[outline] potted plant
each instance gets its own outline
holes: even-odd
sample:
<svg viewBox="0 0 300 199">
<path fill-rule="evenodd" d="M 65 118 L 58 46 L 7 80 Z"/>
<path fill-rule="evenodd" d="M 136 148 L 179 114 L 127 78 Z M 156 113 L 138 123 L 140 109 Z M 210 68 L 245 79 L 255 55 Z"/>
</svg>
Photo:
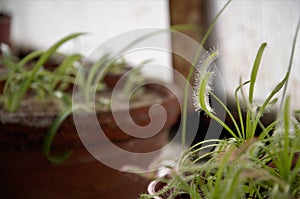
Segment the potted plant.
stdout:
<svg viewBox="0 0 300 199">
<path fill-rule="evenodd" d="M 232 137 L 225 139 L 206 140 L 195 145 L 186 150 L 178 160 L 176 166 L 169 169 L 167 174 L 151 182 L 148 187 L 148 194 L 144 194 L 139 198 L 152 198 L 156 199 L 173 198 L 251 198 L 300 198 L 300 161 L 299 157 L 300 151 L 300 123 L 297 115 L 299 111 L 290 112 L 290 97 L 286 96 L 286 92 L 296 41 L 300 25 L 299 21 L 294 39 L 291 58 L 287 73 L 262 103 L 257 105 L 254 100 L 254 90 L 259 67 L 266 44 L 262 44 L 259 49 L 254 62 L 249 80 L 245 81 L 241 80 L 234 94 L 238 118 L 234 115 L 212 91 L 211 84 L 214 72 L 210 64 L 217 56 L 218 50 L 211 51 L 196 69 L 196 78 L 194 90 L 194 103 L 196 111 L 203 111 L 212 119 L 218 122 Z M 224 109 L 234 125 L 230 127 L 217 116 L 211 107 L 209 98 L 215 98 Z M 261 119 L 266 110 L 280 102 L 276 119 L 268 125 L 262 124 Z M 243 89 L 249 84 L 248 97 Z M 278 99 L 277 94 L 282 91 L 282 97 Z M 245 107 L 245 117 L 241 107 Z"/>
<path fill-rule="evenodd" d="M 143 95 L 149 91 L 156 93 L 154 97 L 159 98 L 158 102 L 167 110 L 167 114 L 171 115 L 162 132 L 155 136 L 144 139 L 140 139 L 127 135 L 121 131 L 113 120 L 110 104 L 104 101 L 106 95 L 109 100 L 110 90 L 104 90 L 101 86 L 102 79 L 95 85 L 88 80 L 75 82 L 75 75 L 79 75 L 84 70 L 78 70 L 78 65 L 83 57 L 78 54 L 72 54 L 68 56 L 53 70 L 47 70 L 43 67 L 60 46 L 72 39 L 79 37 L 83 33 L 74 33 L 60 40 L 45 51 L 33 51 L 17 62 L 7 50 L 1 60 L 2 64 L 7 68 L 1 75 L 1 81 L 4 85 L 1 93 L 0 126 L 1 157 L 6 160 L 1 166 L 1 179 L 0 184 L 4 191 L 2 196 L 9 197 L 37 198 L 35 197 L 52 198 L 79 197 L 130 198 L 135 197 L 146 188 L 148 181 L 139 176 L 115 170 L 99 162 L 87 151 L 77 133 L 71 111 L 85 111 L 90 109 L 90 103 L 86 103 L 76 110 L 72 106 L 70 88 L 83 88 L 89 99 L 91 88 L 96 87 L 96 106 L 97 118 L 106 131 L 106 135 L 116 145 L 126 150 L 137 151 L 154 150 L 164 145 L 167 139 L 166 130 L 176 121 L 179 111 L 176 97 L 170 91 L 151 85 L 144 87 Z M 138 94 L 133 101 L 130 111 L 134 122 L 145 126 L 149 120 L 148 111 L 155 100 L 140 105 Z M 96 69 L 101 69 L 104 63 L 110 60 L 108 56 L 104 56 L 91 65 Z M 129 76 L 125 89 L 130 88 L 133 84 Z M 99 147 L 105 151 L 105 147 L 100 142 Z M 94 73 L 87 73 L 88 77 L 93 77 Z M 120 190 L 117 194 L 114 189 Z"/>
</svg>

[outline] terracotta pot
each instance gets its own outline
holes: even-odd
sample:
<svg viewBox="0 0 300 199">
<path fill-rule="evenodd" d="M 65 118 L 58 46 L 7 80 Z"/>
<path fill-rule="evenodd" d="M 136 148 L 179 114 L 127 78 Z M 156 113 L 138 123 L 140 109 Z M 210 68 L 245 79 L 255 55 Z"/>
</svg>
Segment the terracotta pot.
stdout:
<svg viewBox="0 0 300 199">
<path fill-rule="evenodd" d="M 121 172 L 113 169 L 99 162 L 86 150 L 77 134 L 72 115 L 68 117 L 61 126 L 53 142 L 51 153 L 58 153 L 68 149 L 73 149 L 72 157 L 62 164 L 56 165 L 48 162 L 42 153 L 42 145 L 43 139 L 49 127 L 57 115 L 46 115 L 38 113 L 32 113 L 24 116 L 24 114 L 12 115 L 8 118 L 1 113 L 0 116 L 0 154 L 3 160 L 0 166 L 0 185 L 2 190 L 1 195 L 7 198 L 96 198 L 137 198 L 139 194 L 145 192 L 149 181 L 137 175 Z M 177 120 L 178 115 L 180 111 L 175 96 L 171 94 L 169 90 L 151 84 L 149 88 L 152 92 L 156 92 L 161 96 L 160 103 L 166 109 L 168 116 L 167 121 L 161 132 L 151 137 L 143 139 L 130 136 L 119 129 L 114 122 L 112 116 L 112 112 L 98 112 L 97 117 L 101 126 L 105 131 L 106 135 L 115 145 L 128 151 L 139 152 L 141 153 L 156 150 L 165 145 L 168 139 L 168 130 Z M 133 120 L 140 125 L 144 125 L 148 124 L 149 120 L 148 112 L 151 104 L 134 108 L 130 110 Z M 104 145 L 98 143 L 101 150 L 109 153 Z M 123 123 L 130 127 L 131 123 L 126 123 Z M 89 126 L 87 120 L 85 125 Z M 151 156 L 149 163 L 153 160 Z M 119 114 L 122 116 L 122 110 Z"/>
<path fill-rule="evenodd" d="M 1 150 L 0 155 L 3 160 L 0 166 L 0 172 L 1 178 L 0 182 L 1 190 L 1 197 L 8 198 L 98 198 L 105 198 L 116 199 L 123 198 L 125 199 L 138 198 L 139 194 L 145 192 L 149 181 L 137 175 L 118 171 L 110 168 L 96 160 L 88 153 L 84 147 L 77 147 L 73 152 L 72 157 L 62 164 L 56 165 L 52 164 L 47 161 L 42 153 L 40 148 L 35 150 Z M 166 133 L 162 133 L 154 137 L 146 140 L 132 139 L 129 141 L 115 143 L 119 146 L 128 150 L 135 149 L 151 148 L 154 145 L 158 146 L 163 144 L 166 140 Z M 104 145 L 102 150 L 106 151 Z"/>
<path fill-rule="evenodd" d="M 30 146 L 30 148 L 35 145 L 40 143 L 51 124 L 57 116 L 57 114 L 47 114 L 31 112 L 29 113 L 11 113 L 7 114 L 0 110 L 0 129 L 1 133 L 0 142 L 1 146 L 7 146 L 5 147 L 13 146 L 13 148 L 26 148 Z M 170 129 L 177 121 L 180 111 L 179 103 L 175 95 L 168 89 L 158 85 L 151 84 L 146 87 L 146 92 L 155 92 L 159 98 L 157 102 L 165 108 L 167 115 L 167 119 L 163 127 L 162 131 Z M 118 126 L 114 120 L 114 117 L 111 110 L 103 110 L 97 112 L 97 118 L 101 127 L 108 138 L 112 141 L 122 141 L 132 138 L 134 137 L 122 131 Z M 59 130 L 54 144 L 60 146 L 64 146 L 70 143 L 70 139 L 72 139 L 72 145 L 81 145 L 81 142 L 77 134 L 76 128 L 74 124 L 73 117 L 69 116 L 62 124 Z M 145 126 L 150 122 L 149 111 L 150 107 L 154 104 L 149 103 L 147 104 L 140 104 L 136 106 L 132 106 L 129 111 L 132 121 L 124 119 L 121 125 L 126 127 L 128 129 L 134 129 L 134 125 L 137 124 L 141 126 Z M 121 110 L 114 113 L 121 118 L 128 117 L 126 114 L 126 110 Z M 155 115 L 154 122 L 161 120 L 162 115 Z M 86 118 L 85 124 L 90 127 L 88 118 Z M 150 132 L 140 132 L 141 136 Z M 14 138 L 16 137 L 20 138 L 17 140 Z M 93 128 L 88 130 L 93 131 Z"/>
<path fill-rule="evenodd" d="M 121 69 L 123 70 L 118 72 L 120 73 L 110 72 L 108 72 L 105 76 L 103 80 L 103 81 L 109 89 L 110 89 L 114 88 L 116 84 L 120 79 L 122 76 L 122 75 L 131 70 L 132 69 L 128 66 L 126 66 Z M 126 78 L 123 79 L 126 80 Z"/>
<path fill-rule="evenodd" d="M 10 44 L 10 34 L 11 20 L 11 16 L 7 15 L 9 14 L 0 13 L 0 43 L 3 43 Z"/>
<path fill-rule="evenodd" d="M 158 85 L 151 84 L 146 87 L 146 92 L 153 92 L 157 93 L 160 97 L 158 103 L 163 106 L 166 111 L 167 115 L 167 119 L 162 130 L 166 130 L 172 127 L 177 121 L 178 117 L 180 113 L 180 109 L 179 104 L 175 95 L 169 90 L 163 87 Z M 133 136 L 131 136 L 121 130 L 115 122 L 111 111 L 107 112 L 99 112 L 98 119 L 102 128 L 106 134 L 106 136 L 112 140 L 124 140 L 129 138 Z M 135 123 L 141 126 L 145 126 L 150 123 L 149 110 L 152 104 L 150 104 L 145 106 L 143 105 L 132 107 L 129 111 L 133 121 L 124 120 L 121 125 L 126 127 L 128 129 L 134 129 Z M 120 111 L 116 113 L 117 117 L 122 118 L 126 117 L 126 111 Z M 154 119 L 151 122 L 155 123 L 162 119 L 162 115 L 155 115 Z M 145 132 L 140 132 L 140 136 L 151 133 L 152 132 L 143 131 Z"/>
</svg>

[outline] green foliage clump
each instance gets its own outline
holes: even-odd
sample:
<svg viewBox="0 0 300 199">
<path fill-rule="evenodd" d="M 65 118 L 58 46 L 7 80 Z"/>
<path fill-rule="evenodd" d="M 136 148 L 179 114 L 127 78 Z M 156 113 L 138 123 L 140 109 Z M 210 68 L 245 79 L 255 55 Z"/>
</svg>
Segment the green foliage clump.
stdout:
<svg viewBox="0 0 300 199">
<path fill-rule="evenodd" d="M 203 111 L 211 118 L 220 124 L 233 137 L 228 139 L 222 139 L 206 140 L 195 145 L 186 150 L 179 159 L 176 166 L 170 169 L 168 175 L 155 180 L 164 186 L 153 195 L 142 194 L 140 198 L 191 198 L 196 199 L 207 198 L 212 199 L 230 198 L 234 199 L 247 198 L 256 198 L 260 199 L 267 198 L 300 198 L 300 130 L 299 111 L 290 112 L 290 96 L 286 96 L 286 91 L 291 70 L 291 64 L 293 59 L 297 36 L 299 31 L 300 23 L 299 21 L 293 43 L 289 67 L 287 72 L 283 78 L 261 104 L 257 105 L 254 101 L 254 91 L 258 72 L 263 53 L 267 45 L 266 43 L 261 44 L 254 62 L 249 80 L 244 81 L 240 78 L 240 83 L 234 93 L 238 114 L 237 119 L 226 106 L 213 92 L 211 86 L 211 82 L 214 75 L 208 64 L 200 69 L 196 69 L 195 85 L 193 98 L 196 111 Z M 216 115 L 210 106 L 209 98 L 213 98 L 218 101 L 224 109 L 234 125 L 232 129 Z M 278 114 L 275 121 L 265 126 L 261 121 L 263 115 L 269 107 L 277 104 L 280 101 Z M 204 58 L 201 63 L 211 63 L 215 58 L 218 53 L 216 49 Z M 245 85 L 249 85 L 248 94 L 244 92 Z M 185 126 L 183 125 L 183 135 L 185 132 Z M 282 92 L 281 98 L 276 97 Z M 193 65 L 190 72 L 193 72 Z M 187 91 L 185 97 L 187 99 Z"/>
</svg>

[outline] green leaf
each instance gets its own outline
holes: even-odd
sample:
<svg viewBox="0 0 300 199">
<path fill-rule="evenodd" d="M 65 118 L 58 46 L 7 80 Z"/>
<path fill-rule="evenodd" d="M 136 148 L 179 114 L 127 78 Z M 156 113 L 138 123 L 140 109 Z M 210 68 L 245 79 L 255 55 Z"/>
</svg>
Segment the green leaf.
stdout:
<svg viewBox="0 0 300 199">
<path fill-rule="evenodd" d="M 241 89 L 242 92 L 243 85 L 244 86 L 249 83 L 251 82 L 249 81 L 245 81 L 247 82 L 242 83 L 242 79 L 240 77 L 239 83 L 240 81 L 240 85 L 235 89 L 235 100 L 237 107 L 238 115 L 241 128 L 242 138 L 244 139 L 246 138 L 246 134 L 244 126 L 243 116 L 240 104 L 240 99 L 239 101 L 238 93 Z"/>
<path fill-rule="evenodd" d="M 53 45 L 45 52 L 41 55 L 39 59 L 27 77 L 22 82 L 19 87 L 19 90 L 11 94 L 12 101 L 11 104 L 10 111 L 16 111 L 19 107 L 21 101 L 27 92 L 34 77 L 43 64 L 53 55 L 60 46 L 66 42 L 79 36 L 85 34 L 83 33 L 75 33 L 65 37 L 57 42 Z M 33 54 L 28 59 L 33 57 L 37 54 Z"/>
<path fill-rule="evenodd" d="M 32 71 L 32 76 L 35 75 L 35 74 L 43 64 L 45 64 L 48 59 L 56 52 L 59 47 L 68 41 L 73 39 L 86 33 L 73 33 L 63 38 L 50 47 L 46 52 L 44 52 L 34 67 Z"/>
<path fill-rule="evenodd" d="M 294 37 L 293 42 L 291 53 L 289 61 L 289 64 L 287 72 L 288 76 L 283 92 L 280 108 L 281 109 L 283 105 L 284 99 L 285 98 L 288 84 L 289 77 L 292 69 L 292 64 L 294 56 L 296 44 L 297 43 L 297 39 L 300 27 L 300 20 L 299 18 L 298 23 Z"/>
<path fill-rule="evenodd" d="M 22 67 L 29 62 L 35 59 L 35 58 L 40 57 L 43 53 L 45 51 L 40 51 L 39 49 L 38 51 L 34 51 L 25 56 L 24 58 L 19 61 L 17 65 L 21 68 Z"/>
<path fill-rule="evenodd" d="M 57 85 L 60 81 L 64 81 L 64 78 L 62 78 L 68 69 L 68 68 L 72 67 L 74 62 L 79 61 L 82 57 L 82 56 L 78 54 L 74 54 L 74 55 L 69 56 L 56 68 L 54 72 L 55 76 L 50 86 L 53 91 Z"/>
<path fill-rule="evenodd" d="M 194 57 L 193 62 L 190 67 L 185 86 L 184 91 L 183 105 L 182 118 L 183 116 L 182 122 L 182 126 L 181 130 L 182 134 L 182 143 L 181 143 L 183 147 L 185 146 L 186 136 L 187 115 L 187 111 L 188 97 L 190 81 L 192 77 L 194 71 L 194 67 L 199 57 L 199 55 L 202 49 L 202 47 L 206 42 L 208 37 L 215 26 L 217 21 L 220 16 L 224 11 L 229 4 L 230 4 L 231 0 L 228 0 L 227 2 L 218 13 L 213 20 L 205 34 L 201 41 L 201 42 Z"/>
<path fill-rule="evenodd" d="M 86 80 L 84 88 L 85 90 L 85 100 L 88 102 L 90 102 L 90 96 L 94 88 L 95 91 L 98 83 L 99 82 L 101 82 L 105 75 L 109 70 L 109 66 L 106 65 L 111 59 L 109 55 L 110 54 L 105 54 L 98 60 L 93 64 L 88 72 L 89 72 Z M 94 81 L 99 80 L 96 82 Z"/>
<path fill-rule="evenodd" d="M 257 75 L 261 60 L 264 50 L 267 44 L 265 43 L 263 43 L 260 47 L 257 54 L 252 68 L 250 80 L 249 95 L 249 101 L 252 106 L 254 92 L 254 88 L 257 76 Z"/>
<path fill-rule="evenodd" d="M 68 108 L 59 115 L 52 124 L 44 139 L 43 146 L 43 152 L 46 157 L 50 162 L 55 163 L 60 163 L 67 159 L 71 154 L 72 153 L 71 151 L 67 151 L 61 154 L 55 156 L 51 156 L 50 153 L 51 148 L 53 140 L 60 126 L 63 122 L 72 112 L 72 107 Z"/>
<path fill-rule="evenodd" d="M 231 134 L 236 140 L 240 140 L 239 139 L 235 133 L 221 120 L 215 115 L 212 113 L 212 109 L 209 104 L 208 95 L 209 95 L 209 91 L 207 91 L 207 83 L 212 74 L 210 73 L 206 73 L 203 77 L 200 82 L 198 94 L 199 98 L 199 102 L 200 106 L 205 113 L 210 117 L 217 122 Z"/>
<path fill-rule="evenodd" d="M 288 78 L 289 74 L 287 73 L 284 78 L 272 91 L 266 99 L 263 104 L 259 110 L 259 111 L 256 116 L 252 124 L 252 135 L 254 135 L 255 131 L 256 128 L 258 123 L 262 116 L 266 108 L 272 100 L 275 95 L 276 94 L 280 91 L 285 84 Z"/>
<path fill-rule="evenodd" d="M 227 2 L 217 14 L 210 25 L 203 38 L 202 37 L 201 46 L 205 46 L 204 45 L 206 42 L 208 38 L 208 37 L 211 33 L 211 32 L 215 26 L 217 21 L 220 16 L 230 3 L 233 0 L 231 0 L 227 1 Z"/>
</svg>

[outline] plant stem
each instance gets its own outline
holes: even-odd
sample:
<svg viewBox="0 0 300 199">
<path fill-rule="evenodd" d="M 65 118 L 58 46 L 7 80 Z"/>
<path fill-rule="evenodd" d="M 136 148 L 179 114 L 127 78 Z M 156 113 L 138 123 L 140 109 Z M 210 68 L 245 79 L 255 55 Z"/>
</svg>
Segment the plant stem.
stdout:
<svg viewBox="0 0 300 199">
<path fill-rule="evenodd" d="M 215 26 L 218 18 L 219 18 L 221 14 L 229 4 L 232 0 L 228 0 L 226 4 L 223 7 L 218 13 L 213 20 L 205 34 L 201 41 L 201 42 L 198 49 L 197 50 L 192 63 L 190 67 L 185 86 L 184 91 L 183 107 L 182 120 L 182 127 L 181 131 L 182 139 L 182 147 L 185 147 L 186 134 L 187 114 L 188 97 L 189 89 L 190 82 L 192 77 L 195 65 L 199 57 L 200 52 L 202 51 L 202 47 L 206 42 L 208 38 L 208 37 Z"/>
<path fill-rule="evenodd" d="M 294 55 L 295 48 L 296 46 L 297 38 L 300 26 L 300 19 L 299 17 L 298 23 L 295 34 L 293 41 L 293 43 L 290 57 L 289 61 L 288 72 L 287 70 L 288 76 L 288 78 L 284 87 L 284 88 L 283 92 L 280 106 L 280 110 L 281 110 L 283 105 L 286 93 L 289 80 L 289 76 L 292 68 L 292 64 Z"/>
</svg>

